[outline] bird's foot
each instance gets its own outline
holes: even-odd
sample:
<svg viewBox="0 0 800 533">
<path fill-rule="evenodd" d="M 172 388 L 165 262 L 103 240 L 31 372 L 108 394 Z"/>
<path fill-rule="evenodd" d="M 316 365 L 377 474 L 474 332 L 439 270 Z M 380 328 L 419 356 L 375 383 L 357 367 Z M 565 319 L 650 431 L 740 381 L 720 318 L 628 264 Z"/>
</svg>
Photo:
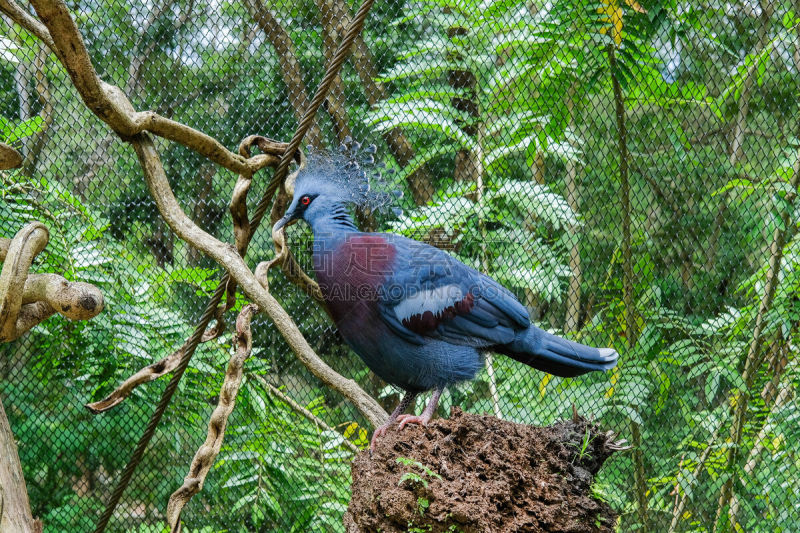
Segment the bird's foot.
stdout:
<svg viewBox="0 0 800 533">
<path fill-rule="evenodd" d="M 423 426 L 427 426 L 431 419 L 432 415 L 425 412 L 420 416 L 408 414 L 399 415 L 397 419 L 399 423 L 399 430 L 410 424 L 418 424 Z"/>
<path fill-rule="evenodd" d="M 394 423 L 391 421 L 375 429 L 375 430 L 371 439 L 370 446 L 370 454 L 374 451 L 376 444 L 377 440 L 385 434 L 389 428 Z"/>
<path fill-rule="evenodd" d="M 370 444 L 370 456 L 375 448 L 377 440 L 384 435 L 387 431 L 395 422 L 400 414 L 407 409 L 409 405 L 413 402 L 417 395 L 417 392 L 407 392 L 401 401 L 389 417 L 386 423 L 375 429 Z"/>
</svg>

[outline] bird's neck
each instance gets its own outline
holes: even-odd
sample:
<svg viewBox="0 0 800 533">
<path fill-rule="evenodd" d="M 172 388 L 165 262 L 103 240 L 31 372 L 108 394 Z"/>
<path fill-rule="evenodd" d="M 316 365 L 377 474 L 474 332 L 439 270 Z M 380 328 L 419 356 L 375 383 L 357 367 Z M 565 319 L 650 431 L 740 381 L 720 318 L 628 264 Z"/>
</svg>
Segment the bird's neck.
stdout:
<svg viewBox="0 0 800 533">
<path fill-rule="evenodd" d="M 310 225 L 311 225 L 315 240 L 320 239 L 333 239 L 340 238 L 349 233 L 355 232 L 359 231 L 346 208 L 343 204 L 334 204 L 329 211 L 326 212 L 324 216 L 320 216 L 313 220 Z"/>
<path fill-rule="evenodd" d="M 334 204 L 321 215 L 317 216 L 309 222 L 314 235 L 313 257 L 314 267 L 318 283 L 324 285 L 329 282 L 334 270 L 336 252 L 340 247 L 351 236 L 358 233 L 358 229 L 353 222 L 346 208 L 339 204 Z"/>
</svg>

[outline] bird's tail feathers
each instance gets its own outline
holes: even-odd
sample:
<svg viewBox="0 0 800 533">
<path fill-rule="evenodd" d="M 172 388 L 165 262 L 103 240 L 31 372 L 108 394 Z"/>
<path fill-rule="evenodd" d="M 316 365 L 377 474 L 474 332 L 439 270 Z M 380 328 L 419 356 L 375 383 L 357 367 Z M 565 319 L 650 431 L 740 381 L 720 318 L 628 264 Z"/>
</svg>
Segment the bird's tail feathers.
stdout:
<svg viewBox="0 0 800 533">
<path fill-rule="evenodd" d="M 514 359 L 542 371 L 561 377 L 573 377 L 593 371 L 609 370 L 617 364 L 618 353 L 610 348 L 596 348 L 584 345 L 549 333 L 534 326 L 530 326 L 527 330 L 519 333 L 513 342 L 501 347 L 497 351 Z"/>
</svg>

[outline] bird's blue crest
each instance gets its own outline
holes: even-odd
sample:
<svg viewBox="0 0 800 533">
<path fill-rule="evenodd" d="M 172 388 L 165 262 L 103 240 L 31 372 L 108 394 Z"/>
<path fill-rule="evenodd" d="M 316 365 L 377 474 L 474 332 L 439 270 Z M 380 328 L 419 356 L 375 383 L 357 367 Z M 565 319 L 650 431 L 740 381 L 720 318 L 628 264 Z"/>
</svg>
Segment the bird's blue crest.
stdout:
<svg viewBox="0 0 800 533">
<path fill-rule="evenodd" d="M 304 166 L 298 173 L 294 188 L 294 195 L 310 193 L 322 194 L 329 198 L 333 198 L 373 211 L 392 207 L 396 199 L 402 196 L 402 192 L 395 190 L 395 185 L 391 179 L 395 174 L 394 169 L 387 169 L 384 163 L 375 160 L 377 149 L 374 144 L 365 146 L 347 137 L 336 152 L 310 149 Z"/>
</svg>

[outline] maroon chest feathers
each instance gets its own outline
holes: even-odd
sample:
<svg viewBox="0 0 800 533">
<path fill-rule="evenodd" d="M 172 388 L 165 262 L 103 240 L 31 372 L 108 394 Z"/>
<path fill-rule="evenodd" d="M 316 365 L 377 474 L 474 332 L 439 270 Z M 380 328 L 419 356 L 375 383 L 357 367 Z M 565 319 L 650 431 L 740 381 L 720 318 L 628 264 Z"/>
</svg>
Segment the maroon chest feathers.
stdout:
<svg viewBox="0 0 800 533">
<path fill-rule="evenodd" d="M 379 289 L 390 275 L 395 253 L 394 246 L 380 235 L 355 233 L 328 245 L 326 250 L 326 240 L 315 241 L 314 258 L 314 270 L 324 299 L 334 319 L 338 324 L 345 316 L 361 320 L 364 313 L 368 313 L 373 304 L 377 302 Z"/>
</svg>

